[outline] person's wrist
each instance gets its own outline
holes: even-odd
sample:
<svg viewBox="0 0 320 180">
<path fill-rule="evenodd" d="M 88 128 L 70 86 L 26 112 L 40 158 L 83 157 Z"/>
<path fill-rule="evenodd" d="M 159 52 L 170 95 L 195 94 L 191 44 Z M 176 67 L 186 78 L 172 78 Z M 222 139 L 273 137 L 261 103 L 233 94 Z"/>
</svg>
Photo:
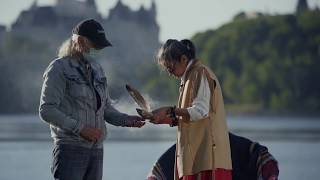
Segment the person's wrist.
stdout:
<svg viewBox="0 0 320 180">
<path fill-rule="evenodd" d="M 131 127 L 133 123 L 132 120 L 131 116 L 126 114 L 122 114 L 122 116 L 120 117 L 122 120 L 122 122 L 120 126 L 125 127 Z"/>
<path fill-rule="evenodd" d="M 171 108 L 170 106 L 170 117 L 172 120 L 170 125 L 171 127 L 179 125 L 178 124 L 178 119 L 176 113 L 176 106 L 172 106 Z"/>
</svg>

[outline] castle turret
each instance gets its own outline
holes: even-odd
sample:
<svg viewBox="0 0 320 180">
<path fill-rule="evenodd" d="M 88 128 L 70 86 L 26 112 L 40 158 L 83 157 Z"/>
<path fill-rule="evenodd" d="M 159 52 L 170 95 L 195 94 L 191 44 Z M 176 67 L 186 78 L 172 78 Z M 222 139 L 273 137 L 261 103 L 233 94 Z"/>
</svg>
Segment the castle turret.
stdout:
<svg viewBox="0 0 320 180">
<path fill-rule="evenodd" d="M 36 9 L 38 7 L 38 3 L 37 0 L 34 0 L 31 6 L 30 10 Z"/>
<path fill-rule="evenodd" d="M 119 19 L 117 18 L 122 19 L 130 19 L 132 16 L 131 11 L 128 6 L 124 5 L 121 0 L 119 0 L 114 8 L 110 10 L 109 17 L 111 19 L 115 19 L 113 18 Z"/>
<path fill-rule="evenodd" d="M 156 9 L 156 5 L 155 0 L 152 0 L 150 11 L 150 13 L 155 20 L 157 12 Z"/>
<path fill-rule="evenodd" d="M 296 8 L 296 14 L 300 14 L 304 12 L 309 10 L 309 9 L 308 5 L 307 0 L 298 0 L 298 2 Z"/>
<path fill-rule="evenodd" d="M 57 14 L 62 15 L 68 17 L 75 17 L 90 18 L 94 18 L 98 17 L 97 6 L 96 8 L 95 0 L 77 1 L 79 0 L 57 0 L 56 3 L 55 12 L 56 10 Z"/>
<path fill-rule="evenodd" d="M 94 7 L 96 10 L 96 5 L 95 0 L 87 0 L 87 2 L 86 2 L 89 8 L 90 7 Z"/>
<path fill-rule="evenodd" d="M 2 44 L 6 31 L 6 26 L 0 25 L 0 44 Z"/>
</svg>

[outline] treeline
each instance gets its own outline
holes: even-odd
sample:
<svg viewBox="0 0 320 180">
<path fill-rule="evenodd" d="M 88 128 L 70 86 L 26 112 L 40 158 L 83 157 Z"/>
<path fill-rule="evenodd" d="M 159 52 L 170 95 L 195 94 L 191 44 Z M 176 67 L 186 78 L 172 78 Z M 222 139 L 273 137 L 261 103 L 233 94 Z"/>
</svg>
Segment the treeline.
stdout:
<svg viewBox="0 0 320 180">
<path fill-rule="evenodd" d="M 259 14 L 256 18 L 248 18 L 242 17 L 240 13 L 231 23 L 226 24 L 215 30 L 211 30 L 197 34 L 192 38 L 196 45 L 199 59 L 210 67 L 218 76 L 223 89 L 225 101 L 229 110 L 250 111 L 258 112 L 265 111 L 280 113 L 315 113 L 320 112 L 320 20 L 320 13 L 317 9 L 313 11 L 307 11 L 298 15 L 282 15 L 272 16 Z M 172 99 L 176 99 L 177 91 L 177 81 L 166 82 L 164 76 L 152 79 L 146 84 L 146 89 L 154 91 L 154 95 L 165 94 L 169 96 L 168 100 Z"/>
<path fill-rule="evenodd" d="M 196 34 L 192 39 L 195 43 L 199 59 L 210 67 L 218 77 L 222 86 L 226 105 L 228 110 L 244 112 L 253 111 L 253 112 L 268 111 L 279 113 L 283 112 L 308 113 L 320 113 L 320 20 L 320 13 L 318 9 L 294 15 L 281 15 L 273 16 L 260 14 L 253 19 L 240 14 L 231 22 L 215 30 L 209 30 L 205 32 Z M 33 113 L 37 111 L 43 72 L 45 68 L 56 54 L 56 48 L 52 48 L 45 44 L 34 42 L 30 39 L 26 39 L 15 37 L 9 34 L 2 43 L 0 50 L 0 75 L 0 113 Z M 117 79 L 122 73 L 110 73 L 107 67 L 117 70 L 116 66 L 105 65 L 108 77 L 112 97 L 119 97 L 125 92 L 124 84 L 129 83 L 145 93 L 158 102 L 167 102 L 171 104 L 176 102 L 178 95 L 179 80 L 169 77 L 166 72 L 161 71 L 154 61 L 135 66 L 125 65 L 121 66 L 126 76 L 121 81 Z M 110 61 L 106 59 L 102 64 Z"/>
<path fill-rule="evenodd" d="M 264 109 L 275 111 L 314 112 L 320 111 L 320 86 L 319 82 L 320 74 L 320 11 L 307 11 L 298 15 L 263 16 L 253 19 L 237 18 L 231 23 L 227 24 L 216 30 L 197 34 L 193 39 L 197 45 L 200 59 L 212 68 L 220 79 L 223 89 L 226 103 L 240 105 L 254 105 Z"/>
</svg>

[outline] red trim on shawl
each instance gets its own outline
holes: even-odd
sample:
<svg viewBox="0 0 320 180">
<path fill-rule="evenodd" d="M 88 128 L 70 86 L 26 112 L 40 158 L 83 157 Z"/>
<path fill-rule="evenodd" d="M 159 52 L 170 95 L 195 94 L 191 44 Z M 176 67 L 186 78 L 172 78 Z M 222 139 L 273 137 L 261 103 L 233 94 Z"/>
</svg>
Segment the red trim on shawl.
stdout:
<svg viewBox="0 0 320 180">
<path fill-rule="evenodd" d="M 202 171 L 200 173 L 193 175 L 184 176 L 179 180 L 197 180 L 198 177 L 202 177 L 199 179 L 204 180 L 232 180 L 232 172 L 233 171 L 229 170 L 219 168 L 213 171 L 212 170 Z M 214 175 L 214 179 L 213 177 Z"/>
</svg>

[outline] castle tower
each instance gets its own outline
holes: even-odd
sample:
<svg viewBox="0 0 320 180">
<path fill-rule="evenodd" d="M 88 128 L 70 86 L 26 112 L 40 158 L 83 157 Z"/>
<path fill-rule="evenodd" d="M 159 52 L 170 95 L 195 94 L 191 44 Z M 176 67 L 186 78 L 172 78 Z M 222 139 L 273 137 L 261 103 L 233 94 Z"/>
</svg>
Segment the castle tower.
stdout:
<svg viewBox="0 0 320 180">
<path fill-rule="evenodd" d="M 1 47 L 1 43 L 2 43 L 6 33 L 6 26 L 0 24 L 0 45 Z"/>
<path fill-rule="evenodd" d="M 121 0 L 118 0 L 118 1 L 114 8 L 111 9 L 109 15 L 109 19 L 130 19 L 132 16 L 132 12 L 129 8 L 129 7 L 123 4 Z"/>
<path fill-rule="evenodd" d="M 36 9 L 38 6 L 38 1 L 36 0 L 34 0 L 32 4 L 30 9 L 33 10 L 31 9 Z"/>
<path fill-rule="evenodd" d="M 77 1 L 79 0 L 56 0 L 55 12 L 56 10 L 57 14 L 62 15 L 68 17 L 74 17 L 93 18 L 97 16 L 98 16 L 97 8 L 96 7 L 95 0 Z"/>
<path fill-rule="evenodd" d="M 96 10 L 96 5 L 95 0 L 87 0 L 87 2 L 86 2 L 89 8 L 90 7 L 94 7 Z"/>
<path fill-rule="evenodd" d="M 150 13 L 151 13 L 153 18 L 156 18 L 156 12 L 157 14 L 156 9 L 156 5 L 155 0 L 152 0 L 151 8 L 150 9 Z"/>
<path fill-rule="evenodd" d="M 296 14 L 298 14 L 298 15 L 304 12 L 309 10 L 309 9 L 308 5 L 307 0 L 298 0 L 298 2 L 296 8 Z"/>
</svg>

